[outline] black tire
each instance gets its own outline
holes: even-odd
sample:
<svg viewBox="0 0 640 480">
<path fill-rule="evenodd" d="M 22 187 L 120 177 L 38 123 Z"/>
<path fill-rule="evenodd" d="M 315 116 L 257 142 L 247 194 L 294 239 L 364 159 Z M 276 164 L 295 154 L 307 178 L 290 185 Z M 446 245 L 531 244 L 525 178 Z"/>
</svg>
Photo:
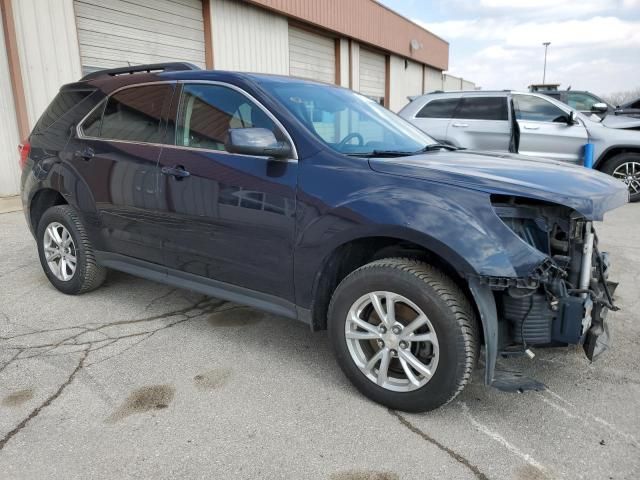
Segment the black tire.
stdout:
<svg viewBox="0 0 640 480">
<path fill-rule="evenodd" d="M 75 209 L 68 205 L 60 205 L 49 208 L 42 216 L 37 228 L 37 243 L 40 262 L 47 277 L 54 287 L 63 293 L 73 295 L 85 293 L 98 288 L 104 281 L 106 277 L 106 268 L 99 266 L 96 261 L 93 248 L 78 214 Z M 64 281 L 56 277 L 46 261 L 44 252 L 45 234 L 47 227 L 55 221 L 66 228 L 73 241 L 76 260 L 76 267 L 72 277 L 68 280 Z"/>
<path fill-rule="evenodd" d="M 630 201 L 632 202 L 636 202 L 640 201 L 640 168 L 640 153 L 629 152 L 615 155 L 606 161 L 601 170 L 603 172 L 613 176 L 616 169 L 626 163 L 636 163 L 636 183 L 635 185 L 638 190 L 637 192 L 629 185 Z"/>
<path fill-rule="evenodd" d="M 415 260 L 400 258 L 387 258 L 370 263 L 353 272 L 342 281 L 333 294 L 328 313 L 328 326 L 331 343 L 340 366 L 345 374 L 360 392 L 372 400 L 393 409 L 410 412 L 425 412 L 439 407 L 454 399 L 470 380 L 479 352 L 479 342 L 478 323 L 470 303 L 466 296 L 450 278 L 434 267 Z M 345 334 L 345 323 L 351 306 L 362 296 L 375 291 L 389 291 L 402 295 L 411 301 L 427 315 L 437 336 L 439 345 L 439 360 L 433 375 L 427 383 L 416 390 L 403 392 L 392 391 L 378 385 L 365 376 L 353 360 L 349 351 Z"/>
</svg>

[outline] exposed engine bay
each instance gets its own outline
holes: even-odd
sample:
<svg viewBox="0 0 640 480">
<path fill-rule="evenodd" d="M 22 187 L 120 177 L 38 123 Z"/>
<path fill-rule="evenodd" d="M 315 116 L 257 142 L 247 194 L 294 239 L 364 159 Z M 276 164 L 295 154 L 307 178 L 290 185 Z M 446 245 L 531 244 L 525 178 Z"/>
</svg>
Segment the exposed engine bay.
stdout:
<svg viewBox="0 0 640 480">
<path fill-rule="evenodd" d="M 582 345 L 588 359 L 593 360 L 608 347 L 609 337 L 606 319 L 608 310 L 617 310 L 613 296 L 617 284 L 609 281 L 609 255 L 598 250 L 598 239 L 592 223 L 570 208 L 549 203 L 495 196 L 492 200 L 496 213 L 508 227 L 530 246 L 547 255 L 547 259 L 527 278 L 501 285 L 497 282 L 492 286 L 498 310 L 499 326 L 499 348 L 502 353 L 530 352 L 529 346 L 552 346 Z"/>
</svg>

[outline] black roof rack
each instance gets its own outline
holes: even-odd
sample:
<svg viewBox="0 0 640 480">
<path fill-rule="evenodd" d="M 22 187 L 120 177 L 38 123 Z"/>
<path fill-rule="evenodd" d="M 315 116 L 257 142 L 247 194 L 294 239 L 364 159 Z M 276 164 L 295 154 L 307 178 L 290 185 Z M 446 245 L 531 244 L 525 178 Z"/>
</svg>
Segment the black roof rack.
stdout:
<svg viewBox="0 0 640 480">
<path fill-rule="evenodd" d="M 100 70 L 87 74 L 80 79 L 83 81 L 98 78 L 104 76 L 113 76 L 142 73 L 176 71 L 195 70 L 200 70 L 200 68 L 193 64 L 185 62 L 172 62 L 168 63 L 164 63 L 150 64 L 131 66 Z"/>
</svg>

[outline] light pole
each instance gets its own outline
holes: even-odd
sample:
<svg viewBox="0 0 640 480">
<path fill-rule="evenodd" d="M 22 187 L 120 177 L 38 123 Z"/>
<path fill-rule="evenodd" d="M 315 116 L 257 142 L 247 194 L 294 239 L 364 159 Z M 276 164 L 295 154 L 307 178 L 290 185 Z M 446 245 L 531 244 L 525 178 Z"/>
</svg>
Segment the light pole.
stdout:
<svg viewBox="0 0 640 480">
<path fill-rule="evenodd" d="M 546 72 L 547 54 L 548 46 L 549 46 L 551 42 L 543 42 L 543 46 L 545 47 L 544 66 L 543 71 L 543 82 L 541 83 L 545 84 L 546 76 Z"/>
</svg>

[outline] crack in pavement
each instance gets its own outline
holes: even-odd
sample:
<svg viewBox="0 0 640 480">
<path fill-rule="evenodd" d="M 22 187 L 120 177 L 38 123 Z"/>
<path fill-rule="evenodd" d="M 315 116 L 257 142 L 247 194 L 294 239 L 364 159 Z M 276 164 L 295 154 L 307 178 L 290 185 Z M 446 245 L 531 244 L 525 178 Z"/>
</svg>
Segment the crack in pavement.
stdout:
<svg viewBox="0 0 640 480">
<path fill-rule="evenodd" d="M 77 374 L 83 367 L 85 361 L 90 350 L 86 349 L 80 359 L 78 363 L 65 382 L 59 386 L 57 390 L 51 395 L 41 404 L 37 407 L 14 428 L 5 435 L 0 441 L 0 452 L 11 438 L 21 431 L 31 420 L 38 416 L 41 411 L 48 406 L 61 395 L 66 388 L 70 385 Z"/>
<path fill-rule="evenodd" d="M 10 364 L 26 359 L 53 356 L 67 356 L 82 352 L 79 362 L 64 383 L 59 386 L 56 391 L 19 423 L 0 440 L 0 451 L 18 433 L 45 408 L 52 404 L 64 391 L 71 383 L 81 369 L 109 360 L 130 350 L 159 332 L 168 329 L 192 319 L 208 314 L 225 312 L 236 307 L 229 302 L 203 297 L 195 303 L 184 308 L 144 318 L 114 321 L 101 324 L 92 322 L 70 327 L 38 330 L 29 333 L 6 337 L 0 337 L 5 342 L 15 339 L 23 339 L 32 336 L 71 330 L 73 334 L 67 336 L 56 342 L 31 345 L 26 344 L 3 347 L 16 351 L 10 359 L 0 366 L 0 373 L 6 369 Z M 113 354 L 90 363 L 87 361 L 90 354 L 114 345 L 122 340 L 137 337 L 141 337 L 138 341 Z M 110 335 L 102 331 L 107 328 L 153 322 L 164 321 L 173 317 L 178 317 L 174 320 L 156 325 L 143 331 Z M 100 339 L 78 340 L 81 335 L 97 333 L 105 337 Z M 66 351 L 59 353 L 51 353 L 59 347 L 85 347 L 80 350 Z M 35 352 L 33 355 L 21 356 L 25 352 Z M 164 294 L 165 298 L 176 290 L 172 290 Z M 163 297 L 158 297 L 150 303 L 156 302 Z M 222 307 L 228 305 L 227 309 Z"/>
<path fill-rule="evenodd" d="M 457 452 L 444 445 L 430 436 L 422 430 L 411 423 L 405 416 L 394 410 L 388 409 L 389 414 L 397 418 L 400 422 L 403 425 L 412 432 L 419 436 L 424 440 L 430 443 L 470 470 L 479 480 L 489 480 L 488 477 L 466 458 Z"/>
</svg>

